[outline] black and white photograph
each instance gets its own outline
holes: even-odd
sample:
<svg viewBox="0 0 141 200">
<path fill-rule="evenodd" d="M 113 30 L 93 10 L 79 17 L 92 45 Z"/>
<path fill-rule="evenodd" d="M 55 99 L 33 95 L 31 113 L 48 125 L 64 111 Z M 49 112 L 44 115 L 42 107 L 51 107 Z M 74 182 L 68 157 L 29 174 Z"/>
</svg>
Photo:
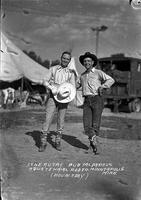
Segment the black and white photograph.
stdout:
<svg viewBox="0 0 141 200">
<path fill-rule="evenodd" d="M 141 0 L 135 0 L 9 0 L 1 0 L 1 21 L 0 25 L 1 37 L 0 62 L 0 162 L 0 168 L 1 200 L 141 200 Z"/>
</svg>

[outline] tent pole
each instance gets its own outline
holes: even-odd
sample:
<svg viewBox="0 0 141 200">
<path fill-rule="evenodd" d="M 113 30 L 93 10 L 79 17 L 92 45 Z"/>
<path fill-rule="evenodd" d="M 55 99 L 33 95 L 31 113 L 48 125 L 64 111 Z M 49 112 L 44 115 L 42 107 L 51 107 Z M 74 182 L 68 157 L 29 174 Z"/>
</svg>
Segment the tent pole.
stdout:
<svg viewBox="0 0 141 200">
<path fill-rule="evenodd" d="M 20 100 L 22 104 L 22 94 L 23 90 L 24 78 L 22 76 L 21 83 L 20 96 Z"/>
</svg>

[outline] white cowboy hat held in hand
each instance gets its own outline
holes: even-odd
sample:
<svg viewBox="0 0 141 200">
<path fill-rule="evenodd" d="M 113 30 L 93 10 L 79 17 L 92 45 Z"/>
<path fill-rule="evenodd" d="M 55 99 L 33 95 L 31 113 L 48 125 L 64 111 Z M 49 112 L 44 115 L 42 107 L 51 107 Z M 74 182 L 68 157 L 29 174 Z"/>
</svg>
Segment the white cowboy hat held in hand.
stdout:
<svg viewBox="0 0 141 200">
<path fill-rule="evenodd" d="M 74 99 L 76 94 L 76 90 L 74 86 L 70 83 L 64 82 L 66 83 L 61 84 L 57 89 L 57 92 L 54 96 L 55 100 L 61 103 L 66 103 L 70 102 Z"/>
</svg>

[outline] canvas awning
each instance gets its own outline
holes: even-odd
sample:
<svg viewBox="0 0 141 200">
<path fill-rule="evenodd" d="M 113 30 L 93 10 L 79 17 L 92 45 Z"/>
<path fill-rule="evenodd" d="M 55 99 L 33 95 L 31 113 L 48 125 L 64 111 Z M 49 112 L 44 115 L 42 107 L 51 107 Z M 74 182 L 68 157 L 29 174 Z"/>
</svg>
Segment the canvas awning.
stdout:
<svg viewBox="0 0 141 200">
<path fill-rule="evenodd" d="M 33 60 L 29 57 L 17 47 L 2 33 L 1 36 L 1 45 L 0 60 L 1 64 L 0 69 L 0 80 L 5 81 L 11 82 L 15 80 L 17 80 L 23 77 L 25 77 L 32 81 L 36 83 L 39 83 L 46 78 L 47 81 L 50 76 L 50 70 L 44 67 Z"/>
</svg>

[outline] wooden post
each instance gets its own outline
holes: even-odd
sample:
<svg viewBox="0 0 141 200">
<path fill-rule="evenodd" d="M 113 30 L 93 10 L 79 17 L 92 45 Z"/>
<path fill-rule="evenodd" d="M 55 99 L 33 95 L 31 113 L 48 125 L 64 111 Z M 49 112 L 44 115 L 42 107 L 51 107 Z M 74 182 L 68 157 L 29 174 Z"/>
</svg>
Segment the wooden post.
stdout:
<svg viewBox="0 0 141 200">
<path fill-rule="evenodd" d="M 21 81 L 20 94 L 20 103 L 22 103 L 22 95 L 24 82 L 24 78 L 22 77 Z"/>
</svg>

